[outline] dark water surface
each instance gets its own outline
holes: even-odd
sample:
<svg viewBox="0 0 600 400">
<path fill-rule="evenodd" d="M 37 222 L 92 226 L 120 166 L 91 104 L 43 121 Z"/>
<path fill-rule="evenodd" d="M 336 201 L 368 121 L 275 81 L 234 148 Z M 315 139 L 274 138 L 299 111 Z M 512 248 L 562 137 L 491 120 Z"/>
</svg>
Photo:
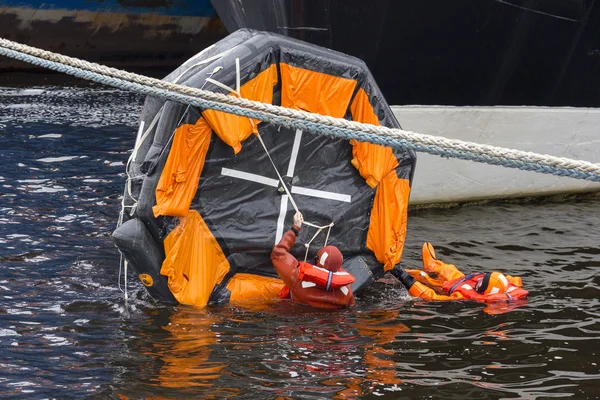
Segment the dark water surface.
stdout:
<svg viewBox="0 0 600 400">
<path fill-rule="evenodd" d="M 535 204 L 500 204 L 411 212 L 403 261 L 406 266 L 420 268 L 420 246 L 424 240 L 433 242 L 441 259 L 457 264 L 463 271 L 500 269 L 522 277 L 530 298 L 509 308 L 489 308 L 473 303 L 429 303 L 409 298 L 392 277 L 383 279 L 360 296 L 356 308 L 335 312 L 310 311 L 282 302 L 253 307 L 227 306 L 218 308 L 162 307 L 154 304 L 130 274 L 128 308 L 118 285 L 119 256 L 109 237 L 115 227 L 124 180 L 124 165 L 134 142 L 142 98 L 113 89 L 45 87 L 0 89 L 0 398 L 8 398 L 238 398 L 436 398 L 474 399 L 519 398 L 534 399 L 561 397 L 597 399 L 600 395 L 600 219 L 598 198 Z"/>
</svg>

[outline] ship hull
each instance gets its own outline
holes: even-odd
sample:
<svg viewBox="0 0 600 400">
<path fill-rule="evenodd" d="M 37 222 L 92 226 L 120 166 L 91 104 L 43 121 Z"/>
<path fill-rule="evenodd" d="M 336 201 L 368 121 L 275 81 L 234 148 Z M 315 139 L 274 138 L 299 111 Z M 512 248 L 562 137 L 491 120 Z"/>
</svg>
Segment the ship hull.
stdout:
<svg viewBox="0 0 600 400">
<path fill-rule="evenodd" d="M 392 110 L 404 129 L 467 141 L 572 159 L 600 163 L 600 141 L 597 136 L 600 123 L 600 108 L 550 107 L 469 107 L 413 106 L 393 106 Z M 517 198 L 528 198 L 600 192 L 600 183 L 478 163 L 471 161 L 444 158 L 420 152 L 409 204 L 416 206 L 440 205 Z"/>
<path fill-rule="evenodd" d="M 425 0 L 416 2 L 385 0 L 374 1 L 354 0 L 213 0 L 214 5 L 229 31 L 244 27 L 277 32 L 359 57 L 366 62 L 391 104 L 458 105 L 511 105 L 600 107 L 600 23 L 600 2 L 591 0 Z"/>
<path fill-rule="evenodd" d="M 136 70 L 147 70 L 157 68 L 172 69 L 194 54 L 225 36 L 227 32 L 208 0 L 190 3 L 189 7 L 168 6 L 168 1 L 115 1 L 108 0 L 103 2 L 63 1 L 51 4 L 36 2 L 32 0 L 11 4 L 7 2 L 0 5 L 0 37 L 63 54 L 115 67 Z M 3 57 L 0 61 L 0 71 L 28 71 L 36 67 Z"/>
<path fill-rule="evenodd" d="M 597 139 L 597 129 L 600 119 L 600 1 L 590 0 L 425 0 L 416 2 L 389 0 L 213 0 L 213 4 L 229 30 L 247 27 L 281 33 L 359 57 L 366 62 L 390 104 L 423 106 L 394 107 L 394 113 L 404 129 L 456 139 L 600 163 L 600 146 Z M 443 158 L 420 153 L 410 200 L 412 206 L 600 191 L 600 184 L 579 180 Z"/>
</svg>

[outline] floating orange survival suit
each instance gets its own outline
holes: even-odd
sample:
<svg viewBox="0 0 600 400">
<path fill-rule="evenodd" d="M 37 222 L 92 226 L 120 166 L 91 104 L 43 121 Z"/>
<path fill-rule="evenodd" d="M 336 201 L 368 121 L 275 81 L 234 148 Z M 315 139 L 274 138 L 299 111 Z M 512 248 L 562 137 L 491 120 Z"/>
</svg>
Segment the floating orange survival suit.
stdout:
<svg viewBox="0 0 600 400">
<path fill-rule="evenodd" d="M 465 299 L 488 303 L 521 299 L 527 296 L 528 292 L 522 288 L 521 278 L 494 272 L 483 273 L 477 272 L 466 275 L 459 271 L 455 265 L 445 263 L 436 259 L 433 247 L 430 243 L 424 243 L 422 251 L 424 270 L 404 270 L 398 266 L 392 272 L 404 285 L 412 296 L 430 300 L 454 300 Z M 436 290 L 444 293 L 439 295 Z"/>
<path fill-rule="evenodd" d="M 295 226 L 285 233 L 279 243 L 274 246 L 271 256 L 272 262 L 279 276 L 287 286 L 278 295 L 282 298 L 291 298 L 293 302 L 320 308 L 341 308 L 354 305 L 355 301 L 350 285 L 356 280 L 351 274 L 341 268 L 335 272 L 304 262 L 300 262 L 289 252 L 294 244 L 299 228 Z"/>
</svg>

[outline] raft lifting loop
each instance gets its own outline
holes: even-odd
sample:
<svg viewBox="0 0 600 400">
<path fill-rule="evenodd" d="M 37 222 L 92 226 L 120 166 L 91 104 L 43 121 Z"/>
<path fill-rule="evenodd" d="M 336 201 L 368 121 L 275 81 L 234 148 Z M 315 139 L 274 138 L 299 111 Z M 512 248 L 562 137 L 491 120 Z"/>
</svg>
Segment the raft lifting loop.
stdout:
<svg viewBox="0 0 600 400">
<path fill-rule="evenodd" d="M 253 129 L 257 136 L 261 144 L 277 175 L 279 180 L 296 212 L 300 212 L 298 207 L 290 191 L 284 181 L 273 160 L 253 119 L 248 117 Z M 238 98 L 242 98 L 240 88 L 240 65 L 239 58 L 236 58 L 236 90 L 212 78 L 212 75 L 205 80 L 236 95 Z M 333 221 L 327 225 L 321 226 L 308 222 L 304 221 L 304 224 L 317 229 L 316 233 L 313 236 L 308 242 L 304 244 L 305 248 L 306 248 L 304 261 L 306 262 L 310 245 L 319 234 L 325 229 L 328 229 L 323 247 L 327 245 L 328 240 L 331 230 L 334 225 Z"/>
</svg>

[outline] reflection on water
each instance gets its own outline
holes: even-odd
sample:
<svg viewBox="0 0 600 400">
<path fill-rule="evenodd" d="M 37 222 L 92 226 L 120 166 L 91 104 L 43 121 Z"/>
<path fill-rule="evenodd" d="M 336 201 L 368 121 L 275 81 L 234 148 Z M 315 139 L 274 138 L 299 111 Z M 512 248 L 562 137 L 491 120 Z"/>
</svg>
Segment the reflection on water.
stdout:
<svg viewBox="0 0 600 400">
<path fill-rule="evenodd" d="M 227 365 L 226 363 L 210 360 L 211 347 L 218 343 L 218 338 L 212 327 L 218 320 L 205 311 L 192 309 L 189 313 L 185 311 L 171 314 L 168 323 L 162 328 L 169 332 L 172 339 L 172 346 L 159 345 L 153 346 L 153 351 L 147 355 L 157 355 L 164 364 L 161 368 L 158 377 L 160 385 L 164 387 L 183 389 L 196 386 L 211 387 L 216 379 L 220 376 Z"/>
<path fill-rule="evenodd" d="M 251 304 L 200 310 L 184 306 L 177 310 L 167 309 L 157 311 L 152 322 L 161 321 L 160 332 L 145 328 L 149 340 L 139 340 L 129 351 L 159 365 L 143 367 L 153 373 L 142 376 L 137 368 L 127 374 L 138 377 L 136 387 L 132 390 L 128 388 L 118 392 L 125 396 L 136 396 L 143 392 L 155 395 L 213 393 L 215 398 L 254 396 L 258 393 L 276 396 L 299 396 L 310 391 L 328 397 L 344 398 L 353 397 L 372 392 L 376 387 L 400 390 L 396 387 L 403 381 L 397 376 L 393 350 L 385 346 L 410 329 L 398 320 L 398 311 L 337 312 L 332 314 L 295 307 L 286 302 L 275 302 L 257 309 Z"/>
<path fill-rule="evenodd" d="M 520 303 L 491 306 L 457 302 L 439 303 L 410 299 L 392 277 L 386 277 L 359 296 L 355 309 L 332 312 L 310 310 L 280 300 L 269 304 L 243 304 L 198 310 L 191 307 L 162 307 L 153 303 L 131 274 L 127 308 L 118 285 L 118 254 L 110 239 L 117 217 L 124 180 L 124 164 L 132 147 L 142 100 L 134 95 L 108 89 L 43 87 L 26 89 L 0 88 L 0 347 L 0 398 L 122 398 L 363 398 L 600 398 L 599 380 L 600 318 L 600 219 L 597 198 L 534 204 L 500 204 L 413 212 L 409 218 L 409 231 L 402 262 L 408 267 L 419 268 L 421 243 L 431 241 L 442 259 L 457 264 L 463 271 L 502 270 L 522 277 L 531 297 Z"/>
</svg>

